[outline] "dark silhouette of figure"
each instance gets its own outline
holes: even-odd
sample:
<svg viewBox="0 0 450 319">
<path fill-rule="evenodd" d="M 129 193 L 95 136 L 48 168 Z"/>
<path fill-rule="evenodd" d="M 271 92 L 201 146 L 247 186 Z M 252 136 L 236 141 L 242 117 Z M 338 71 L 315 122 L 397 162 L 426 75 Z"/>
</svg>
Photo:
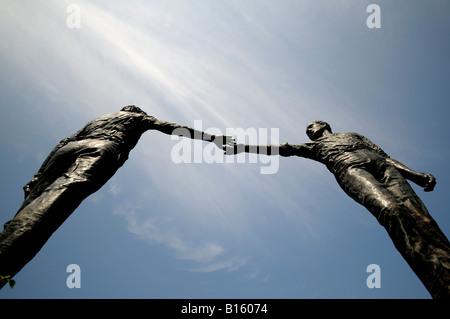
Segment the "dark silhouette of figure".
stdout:
<svg viewBox="0 0 450 319">
<path fill-rule="evenodd" d="M 245 152 L 270 155 L 293 156 L 305 157 L 325 164 L 329 171 L 333 173 L 339 185 L 349 196 L 369 210 L 385 228 L 397 249 L 426 287 L 433 298 L 450 298 L 450 244 L 445 235 L 431 216 L 423 203 L 408 183 L 407 179 L 424 188 L 425 191 L 433 191 L 437 180 L 430 174 L 416 172 L 390 157 L 379 147 L 360 134 L 354 133 L 333 133 L 329 124 L 321 121 L 314 121 L 308 125 L 306 133 L 312 142 L 294 145 L 286 143 L 279 145 L 266 145 L 262 146 L 238 144 L 224 147 L 226 154 L 235 154 Z"/>
<path fill-rule="evenodd" d="M 105 115 L 93 120 L 69 138 L 64 139 L 54 148 L 32 180 L 24 188 L 25 198 L 23 203 L 13 219 L 5 224 L 4 230 L 0 235 L 0 275 L 13 277 L 27 262 L 31 260 L 57 228 L 61 225 L 86 197 L 95 192 L 103 186 L 127 160 L 130 152 L 136 145 L 142 134 L 149 130 L 157 130 L 163 133 L 195 138 L 214 143 L 221 149 L 227 143 L 231 144 L 232 138 L 223 136 L 216 136 L 197 131 L 189 127 L 158 120 L 154 117 L 148 115 L 138 107 L 130 105 L 122 108 L 120 112 Z M 6 283 L 0 283 L 1 287 Z"/>
</svg>

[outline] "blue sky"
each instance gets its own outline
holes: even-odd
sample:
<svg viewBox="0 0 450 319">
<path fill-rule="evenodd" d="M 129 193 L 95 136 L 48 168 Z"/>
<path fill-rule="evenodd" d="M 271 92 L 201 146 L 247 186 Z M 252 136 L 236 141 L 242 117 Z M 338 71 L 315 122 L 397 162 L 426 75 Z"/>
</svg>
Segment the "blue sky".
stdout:
<svg viewBox="0 0 450 319">
<path fill-rule="evenodd" d="M 1 194 L 3 205 L 0 224 L 12 218 L 22 201 L 22 186 L 30 180 L 53 147 L 95 117 L 117 111 L 125 105 L 135 104 L 159 119 L 191 126 L 200 119 L 204 129 L 251 128 L 278 129 L 280 142 L 306 143 L 305 125 L 317 118 L 329 122 L 335 132 L 354 131 L 365 135 L 395 159 L 418 171 L 435 174 L 438 182 L 435 191 L 429 194 L 413 186 L 443 231 L 450 237 L 447 195 L 450 191 L 449 113 L 450 11 L 449 1 L 248 1 L 161 1 L 3 1 L 0 22 L 0 91 Z M 386 232 L 364 208 L 346 196 L 323 165 L 301 158 L 280 158 L 276 174 L 259 174 L 265 158 L 253 164 L 247 156 L 242 163 L 174 163 L 170 153 L 179 142 L 162 133 L 150 131 L 143 135 L 127 162 L 103 188 L 84 201 L 37 255 L 16 277 L 15 289 L 1 289 L 1 298 L 429 298 L 428 292 L 395 249 Z M 381 7 L 381 29 L 368 29 L 366 7 L 373 2 Z M 77 263 L 81 270 L 81 288 L 68 289 L 66 266 Z M 366 267 L 377 263 L 381 270 L 381 288 L 368 289 Z M 70 4 L 80 7 L 80 28 L 68 28 Z M 206 145 L 202 143 L 191 146 L 200 153 Z"/>
</svg>

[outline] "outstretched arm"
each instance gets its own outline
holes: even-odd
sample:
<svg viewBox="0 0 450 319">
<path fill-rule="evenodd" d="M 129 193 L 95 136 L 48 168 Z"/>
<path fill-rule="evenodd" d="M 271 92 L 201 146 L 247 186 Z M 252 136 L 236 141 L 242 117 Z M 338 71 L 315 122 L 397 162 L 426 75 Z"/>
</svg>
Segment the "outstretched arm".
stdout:
<svg viewBox="0 0 450 319">
<path fill-rule="evenodd" d="M 245 153 L 243 152 L 250 153 L 268 155 L 279 155 L 279 146 L 277 145 L 257 145 L 239 144 L 235 144 L 233 145 L 224 147 L 224 150 L 227 155 L 235 155 L 241 153 Z"/>
<path fill-rule="evenodd" d="M 291 156 L 296 156 L 309 158 L 313 158 L 311 150 L 311 146 L 309 143 L 301 144 L 296 144 L 292 145 L 287 143 L 284 143 L 279 145 L 257 145 L 239 144 L 235 144 L 232 146 L 228 146 L 224 147 L 225 153 L 228 155 L 233 155 L 245 152 L 250 153 L 260 154 L 267 155 L 278 155 L 286 157 Z"/>
<path fill-rule="evenodd" d="M 165 121 L 157 120 L 152 123 L 152 128 L 169 135 L 174 135 L 186 137 L 193 139 L 197 139 L 209 142 L 213 142 L 217 147 L 221 148 L 221 149 L 227 145 L 231 146 L 234 142 L 233 138 L 229 136 L 221 135 L 214 135 L 201 131 L 194 129 L 190 127 L 169 122 Z"/>
<path fill-rule="evenodd" d="M 385 159 L 391 164 L 396 167 L 399 172 L 407 179 L 411 181 L 424 188 L 424 191 L 428 192 L 433 190 L 436 184 L 436 180 L 434 176 L 430 174 L 417 172 L 407 167 L 403 164 L 392 158 Z"/>
</svg>

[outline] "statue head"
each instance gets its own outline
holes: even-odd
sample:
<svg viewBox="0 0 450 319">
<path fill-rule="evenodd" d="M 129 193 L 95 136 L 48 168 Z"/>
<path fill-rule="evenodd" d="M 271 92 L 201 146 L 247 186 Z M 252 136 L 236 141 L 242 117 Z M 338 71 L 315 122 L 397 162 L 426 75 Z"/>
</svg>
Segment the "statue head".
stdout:
<svg viewBox="0 0 450 319">
<path fill-rule="evenodd" d="M 327 123 L 322 121 L 314 121 L 307 125 L 306 133 L 311 140 L 313 141 L 323 136 L 324 132 L 327 131 L 332 134 L 331 126 Z"/>
<path fill-rule="evenodd" d="M 134 113 L 138 113 L 146 115 L 148 114 L 141 109 L 140 108 L 133 105 L 129 105 L 124 107 L 119 111 L 131 112 Z"/>
</svg>

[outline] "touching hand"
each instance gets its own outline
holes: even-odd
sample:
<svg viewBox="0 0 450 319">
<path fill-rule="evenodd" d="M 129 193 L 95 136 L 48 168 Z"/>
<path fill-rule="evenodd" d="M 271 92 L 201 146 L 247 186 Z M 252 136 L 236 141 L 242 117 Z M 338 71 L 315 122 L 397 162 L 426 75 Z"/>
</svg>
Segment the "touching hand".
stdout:
<svg viewBox="0 0 450 319">
<path fill-rule="evenodd" d="M 236 155 L 245 152 L 245 145 L 243 144 L 236 144 L 234 141 L 232 145 L 230 145 L 224 146 L 223 149 L 226 155 Z"/>
<path fill-rule="evenodd" d="M 227 147 L 231 147 L 236 144 L 234 139 L 232 136 L 222 135 L 216 135 L 214 138 L 213 143 L 219 148 L 224 150 Z"/>
</svg>

